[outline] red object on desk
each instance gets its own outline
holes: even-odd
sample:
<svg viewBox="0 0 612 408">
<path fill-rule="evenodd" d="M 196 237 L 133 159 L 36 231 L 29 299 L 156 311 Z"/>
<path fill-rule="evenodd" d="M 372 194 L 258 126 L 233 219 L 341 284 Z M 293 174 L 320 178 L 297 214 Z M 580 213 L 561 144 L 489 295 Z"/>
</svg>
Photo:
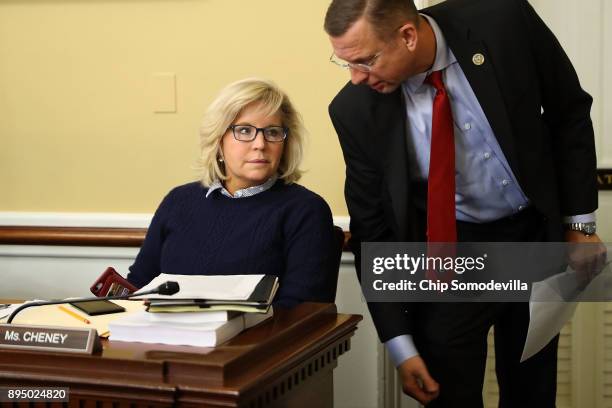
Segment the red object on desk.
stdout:
<svg viewBox="0 0 612 408">
<path fill-rule="evenodd" d="M 124 295 L 135 292 L 138 288 L 137 288 L 124 278 L 112 267 L 108 267 L 100 277 L 93 284 L 90 289 L 93 294 L 98 297 L 113 296 L 117 296 Z"/>
</svg>

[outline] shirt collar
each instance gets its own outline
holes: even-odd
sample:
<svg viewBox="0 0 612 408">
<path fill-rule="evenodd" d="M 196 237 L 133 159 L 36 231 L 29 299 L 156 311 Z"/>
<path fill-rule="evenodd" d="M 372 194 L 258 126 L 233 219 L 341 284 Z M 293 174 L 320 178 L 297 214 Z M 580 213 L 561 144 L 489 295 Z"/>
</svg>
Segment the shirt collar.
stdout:
<svg viewBox="0 0 612 408">
<path fill-rule="evenodd" d="M 457 62 L 456 58 L 448 46 L 444 36 L 439 26 L 433 18 L 424 14 L 420 14 L 425 18 L 432 28 L 435 37 L 436 45 L 436 53 L 433 65 L 430 70 L 413 76 L 409 78 L 404 82 L 403 87 L 410 92 L 416 92 L 418 88 L 422 86 L 427 76 L 432 72 L 446 69 L 449 66 Z"/>
<path fill-rule="evenodd" d="M 237 190 L 233 195 L 227 191 L 219 179 L 212 182 L 206 194 L 207 199 L 214 191 L 218 190 L 225 196 L 231 198 L 241 198 L 250 197 L 265 191 L 271 188 L 275 184 L 278 179 L 278 175 L 275 175 L 262 184 L 260 185 L 248 187 L 244 189 Z"/>
</svg>

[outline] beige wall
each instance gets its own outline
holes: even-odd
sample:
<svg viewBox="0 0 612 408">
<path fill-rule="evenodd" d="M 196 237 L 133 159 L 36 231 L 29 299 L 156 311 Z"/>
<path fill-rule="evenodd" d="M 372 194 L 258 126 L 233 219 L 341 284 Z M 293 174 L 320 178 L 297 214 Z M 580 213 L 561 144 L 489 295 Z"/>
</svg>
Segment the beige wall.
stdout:
<svg viewBox="0 0 612 408">
<path fill-rule="evenodd" d="M 197 131 L 202 113 L 217 91 L 227 83 L 248 76 L 263 76 L 273 79 L 287 91 L 302 114 L 311 135 L 304 167 L 308 171 L 301 183 L 322 195 L 329 203 L 335 216 L 347 214 L 342 193 L 344 169 L 340 148 L 327 114 L 327 104 L 348 78 L 347 73 L 327 62 L 331 50 L 321 26 L 328 0 L 26 0 L 2 0 L 0 9 L 0 211 L 101 212 L 152 212 L 170 187 L 195 179 L 190 168 L 197 154 Z M 156 90 L 151 81 L 152 73 L 176 73 L 176 113 L 153 113 L 156 98 L 169 96 Z"/>
</svg>

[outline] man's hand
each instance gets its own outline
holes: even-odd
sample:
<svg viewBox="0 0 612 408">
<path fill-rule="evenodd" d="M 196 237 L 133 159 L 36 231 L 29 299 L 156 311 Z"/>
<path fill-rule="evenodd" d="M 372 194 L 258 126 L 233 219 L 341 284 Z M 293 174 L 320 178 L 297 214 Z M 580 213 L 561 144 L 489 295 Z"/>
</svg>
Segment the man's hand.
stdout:
<svg viewBox="0 0 612 408">
<path fill-rule="evenodd" d="M 607 248 L 596 234 L 588 236 L 579 231 L 568 230 L 565 236 L 566 240 L 569 244 L 568 255 L 568 261 L 573 270 L 576 271 L 579 288 L 584 289 L 593 278 L 603 270 L 607 260 Z"/>
<path fill-rule="evenodd" d="M 438 397 L 439 393 L 439 384 L 431 377 L 423 360 L 419 355 L 406 360 L 397 368 L 401 378 L 404 393 L 414 398 L 424 405 L 426 405 L 434 399 Z"/>
</svg>

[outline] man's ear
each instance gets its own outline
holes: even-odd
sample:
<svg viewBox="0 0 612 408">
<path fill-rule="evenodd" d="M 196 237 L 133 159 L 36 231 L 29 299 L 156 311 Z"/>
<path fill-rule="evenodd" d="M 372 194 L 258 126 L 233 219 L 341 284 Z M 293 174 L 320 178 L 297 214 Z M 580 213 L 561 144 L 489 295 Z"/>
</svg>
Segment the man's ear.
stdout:
<svg viewBox="0 0 612 408">
<path fill-rule="evenodd" d="M 418 40 L 418 32 L 416 26 L 413 22 L 407 22 L 399 28 L 399 32 L 402 40 L 406 47 L 412 52 L 416 49 L 417 44 Z"/>
</svg>

